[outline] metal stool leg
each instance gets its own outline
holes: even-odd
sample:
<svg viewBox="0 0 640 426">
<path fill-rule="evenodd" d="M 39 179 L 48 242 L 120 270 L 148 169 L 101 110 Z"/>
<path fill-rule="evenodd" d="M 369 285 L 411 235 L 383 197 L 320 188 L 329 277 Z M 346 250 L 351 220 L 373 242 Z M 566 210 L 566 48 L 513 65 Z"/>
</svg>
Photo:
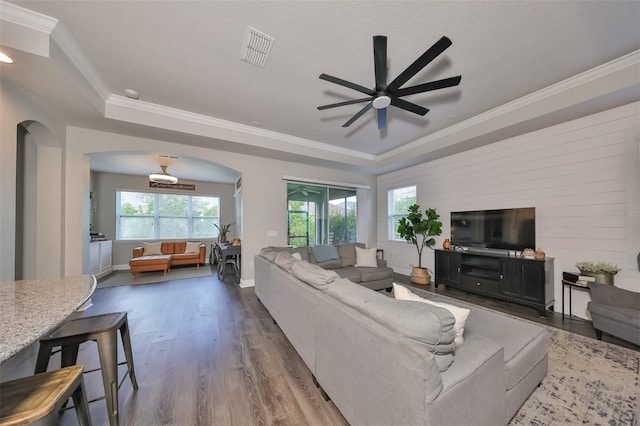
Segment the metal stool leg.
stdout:
<svg viewBox="0 0 640 426">
<path fill-rule="evenodd" d="M 133 387 L 136 391 L 138 388 L 137 379 L 136 379 L 132 352 L 130 335 L 129 334 L 128 323 L 126 320 L 122 326 L 121 325 L 120 332 L 122 341 L 129 373 L 129 376 Z"/>
<path fill-rule="evenodd" d="M 34 374 L 43 373 L 47 371 L 48 366 L 52 350 L 54 346 L 47 344 L 40 343 L 39 351 L 37 357 L 36 363 L 34 371 Z"/>
<path fill-rule="evenodd" d="M 104 388 L 110 425 L 115 426 L 119 425 L 118 381 L 117 360 L 117 335 L 115 329 L 113 331 L 102 333 L 96 337 L 98 348 Z"/>
<path fill-rule="evenodd" d="M 77 360 L 77 356 L 79 351 L 79 344 L 70 344 L 62 346 L 61 351 L 61 366 L 64 367 L 75 365 Z"/>
<path fill-rule="evenodd" d="M 74 403 L 79 424 L 82 426 L 91 426 L 91 421 L 89 408 L 88 401 L 86 395 L 86 389 L 84 385 L 84 381 L 81 377 L 81 383 L 73 393 L 72 396 Z"/>
</svg>

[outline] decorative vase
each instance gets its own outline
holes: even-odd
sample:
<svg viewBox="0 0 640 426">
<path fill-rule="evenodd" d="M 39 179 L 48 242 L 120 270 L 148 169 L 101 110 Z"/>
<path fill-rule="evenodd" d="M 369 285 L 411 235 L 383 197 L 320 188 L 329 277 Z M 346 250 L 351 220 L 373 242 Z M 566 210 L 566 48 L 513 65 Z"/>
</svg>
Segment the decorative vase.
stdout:
<svg viewBox="0 0 640 426">
<path fill-rule="evenodd" d="M 448 238 L 444 240 L 443 244 L 443 248 L 446 250 L 448 250 L 450 248 L 451 244 L 450 239 L 449 240 Z"/>
<path fill-rule="evenodd" d="M 594 272 L 580 271 L 580 274 L 586 276 L 594 277 L 595 278 L 595 282 L 602 284 L 610 285 L 614 286 L 614 275 L 616 274 L 606 273 L 598 273 Z"/>
<path fill-rule="evenodd" d="M 417 284 L 426 285 L 430 284 L 431 278 L 428 268 L 413 267 L 411 275 L 411 282 Z"/>
</svg>

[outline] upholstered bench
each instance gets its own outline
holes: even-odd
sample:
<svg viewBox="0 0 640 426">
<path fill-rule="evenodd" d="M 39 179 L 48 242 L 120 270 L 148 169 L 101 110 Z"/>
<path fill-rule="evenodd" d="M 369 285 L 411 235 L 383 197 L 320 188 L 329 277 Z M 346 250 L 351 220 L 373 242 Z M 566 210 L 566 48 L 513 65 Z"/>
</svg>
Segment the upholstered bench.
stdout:
<svg viewBox="0 0 640 426">
<path fill-rule="evenodd" d="M 172 256 L 170 255 L 148 255 L 134 258 L 129 261 L 130 271 L 134 278 L 136 273 L 140 272 L 157 271 L 163 271 L 165 275 L 166 275 L 170 267 Z"/>
</svg>

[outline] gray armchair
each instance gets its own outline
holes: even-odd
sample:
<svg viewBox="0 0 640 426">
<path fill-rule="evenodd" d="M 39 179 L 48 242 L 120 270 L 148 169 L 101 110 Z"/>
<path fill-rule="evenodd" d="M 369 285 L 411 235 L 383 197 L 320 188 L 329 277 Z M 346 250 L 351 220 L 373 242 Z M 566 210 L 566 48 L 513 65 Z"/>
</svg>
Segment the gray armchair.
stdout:
<svg viewBox="0 0 640 426">
<path fill-rule="evenodd" d="M 602 340 L 602 331 L 635 344 L 640 346 L 640 293 L 634 292 L 609 285 L 592 282 L 588 284 L 591 295 L 591 301 L 587 304 L 587 309 L 590 313 L 598 340 Z"/>
</svg>

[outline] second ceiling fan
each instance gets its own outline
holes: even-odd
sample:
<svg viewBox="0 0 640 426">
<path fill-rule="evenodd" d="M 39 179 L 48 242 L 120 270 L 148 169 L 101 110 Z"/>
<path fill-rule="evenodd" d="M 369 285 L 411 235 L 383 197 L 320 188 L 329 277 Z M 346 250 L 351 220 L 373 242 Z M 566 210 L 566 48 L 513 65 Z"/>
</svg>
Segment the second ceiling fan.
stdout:
<svg viewBox="0 0 640 426">
<path fill-rule="evenodd" d="M 391 82 L 387 85 L 387 36 L 378 35 L 373 37 L 375 80 L 375 87 L 372 89 L 323 73 L 318 78 L 367 94 L 366 98 L 355 99 L 316 107 L 320 110 L 365 102 L 369 102 L 365 106 L 346 122 L 342 127 L 348 127 L 359 118 L 372 108 L 377 109 L 378 129 L 386 129 L 387 121 L 387 107 L 391 105 L 419 115 L 423 116 L 430 110 L 419 105 L 407 101 L 399 98 L 406 96 L 441 89 L 458 85 L 461 80 L 461 76 L 457 76 L 404 88 L 400 87 L 418 73 L 452 44 L 451 40 L 444 36 L 428 49 Z"/>
</svg>

